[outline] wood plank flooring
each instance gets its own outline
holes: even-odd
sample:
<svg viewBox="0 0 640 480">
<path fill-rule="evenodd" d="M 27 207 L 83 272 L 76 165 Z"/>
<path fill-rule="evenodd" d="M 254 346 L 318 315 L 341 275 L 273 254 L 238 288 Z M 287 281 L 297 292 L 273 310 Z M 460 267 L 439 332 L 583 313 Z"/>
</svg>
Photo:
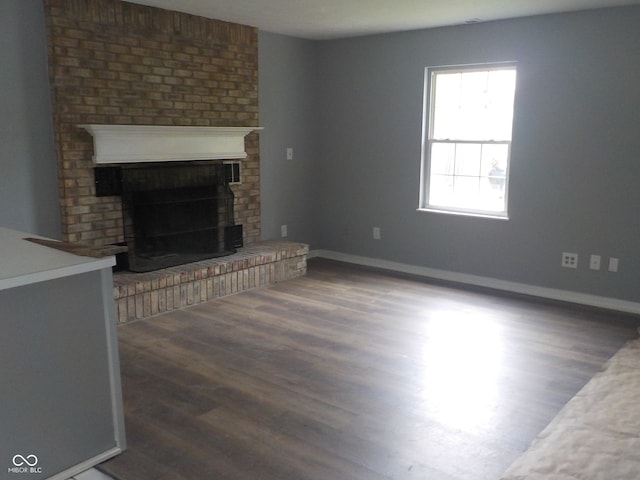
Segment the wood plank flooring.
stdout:
<svg viewBox="0 0 640 480">
<path fill-rule="evenodd" d="M 202 480 L 206 479 L 269 480 L 495 480 L 561 408 L 626 341 L 637 336 L 638 318 L 609 312 L 461 289 L 325 260 L 312 259 L 305 277 L 118 327 L 128 450 L 99 468 L 121 480 Z"/>
</svg>

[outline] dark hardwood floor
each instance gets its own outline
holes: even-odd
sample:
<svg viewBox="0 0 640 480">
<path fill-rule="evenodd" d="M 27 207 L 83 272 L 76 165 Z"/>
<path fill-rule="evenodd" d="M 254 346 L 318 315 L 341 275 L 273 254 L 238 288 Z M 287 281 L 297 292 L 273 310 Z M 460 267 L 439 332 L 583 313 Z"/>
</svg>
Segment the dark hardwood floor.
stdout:
<svg viewBox="0 0 640 480">
<path fill-rule="evenodd" d="M 200 480 L 204 479 L 325 480 L 367 479 L 495 480 L 563 406 L 626 341 L 636 337 L 637 318 L 609 312 L 431 284 L 420 280 L 313 258 L 305 277 L 118 327 L 128 450 L 99 468 L 122 480 Z"/>
</svg>

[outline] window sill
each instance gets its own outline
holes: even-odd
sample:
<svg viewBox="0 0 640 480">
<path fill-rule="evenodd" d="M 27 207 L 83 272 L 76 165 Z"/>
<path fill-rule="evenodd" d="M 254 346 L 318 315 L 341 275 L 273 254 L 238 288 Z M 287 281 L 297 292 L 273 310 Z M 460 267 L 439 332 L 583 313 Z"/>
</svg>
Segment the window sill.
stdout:
<svg viewBox="0 0 640 480">
<path fill-rule="evenodd" d="M 497 220 L 508 221 L 509 217 L 505 215 L 494 214 L 486 212 L 473 212 L 461 211 L 449 210 L 433 208 L 417 208 L 417 212 L 422 212 L 442 214 L 448 215 L 463 216 L 479 218 L 484 218 Z"/>
</svg>

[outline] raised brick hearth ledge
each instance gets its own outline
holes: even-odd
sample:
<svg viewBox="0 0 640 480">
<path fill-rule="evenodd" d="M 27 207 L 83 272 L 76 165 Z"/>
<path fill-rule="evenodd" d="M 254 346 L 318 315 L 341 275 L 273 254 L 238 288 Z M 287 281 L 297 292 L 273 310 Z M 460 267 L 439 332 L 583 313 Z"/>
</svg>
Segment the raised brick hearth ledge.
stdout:
<svg viewBox="0 0 640 480">
<path fill-rule="evenodd" d="M 240 249 L 235 254 L 201 261 L 146 273 L 118 272 L 114 274 L 114 295 L 119 323 L 145 318 L 162 313 L 187 307 L 203 302 L 304 275 L 306 271 L 306 263 L 308 252 L 308 245 L 300 243 L 281 241 L 267 241 Z"/>
</svg>

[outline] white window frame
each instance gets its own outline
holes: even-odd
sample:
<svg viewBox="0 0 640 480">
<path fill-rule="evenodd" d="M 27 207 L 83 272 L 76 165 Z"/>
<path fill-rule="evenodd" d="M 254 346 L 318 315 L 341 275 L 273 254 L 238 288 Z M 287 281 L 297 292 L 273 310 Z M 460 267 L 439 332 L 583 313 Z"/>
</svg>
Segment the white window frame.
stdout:
<svg viewBox="0 0 640 480">
<path fill-rule="evenodd" d="M 425 69 L 423 119 L 422 157 L 420 177 L 420 186 L 419 211 L 425 211 L 452 214 L 493 218 L 508 220 L 509 177 L 511 161 L 511 147 L 513 134 L 509 139 L 489 139 L 441 138 L 434 138 L 433 134 L 434 124 L 436 76 L 441 73 L 448 73 L 499 70 L 517 70 L 515 61 L 483 64 L 436 67 L 429 67 Z M 430 203 L 431 155 L 432 147 L 434 143 L 444 144 L 448 143 L 459 145 L 469 144 L 492 145 L 507 145 L 507 151 L 503 192 L 504 200 L 504 210 L 491 210 L 475 208 L 437 205 Z M 463 175 L 452 174 L 453 177 L 462 177 Z M 514 96 L 514 110 L 515 108 L 515 94 Z"/>
</svg>

